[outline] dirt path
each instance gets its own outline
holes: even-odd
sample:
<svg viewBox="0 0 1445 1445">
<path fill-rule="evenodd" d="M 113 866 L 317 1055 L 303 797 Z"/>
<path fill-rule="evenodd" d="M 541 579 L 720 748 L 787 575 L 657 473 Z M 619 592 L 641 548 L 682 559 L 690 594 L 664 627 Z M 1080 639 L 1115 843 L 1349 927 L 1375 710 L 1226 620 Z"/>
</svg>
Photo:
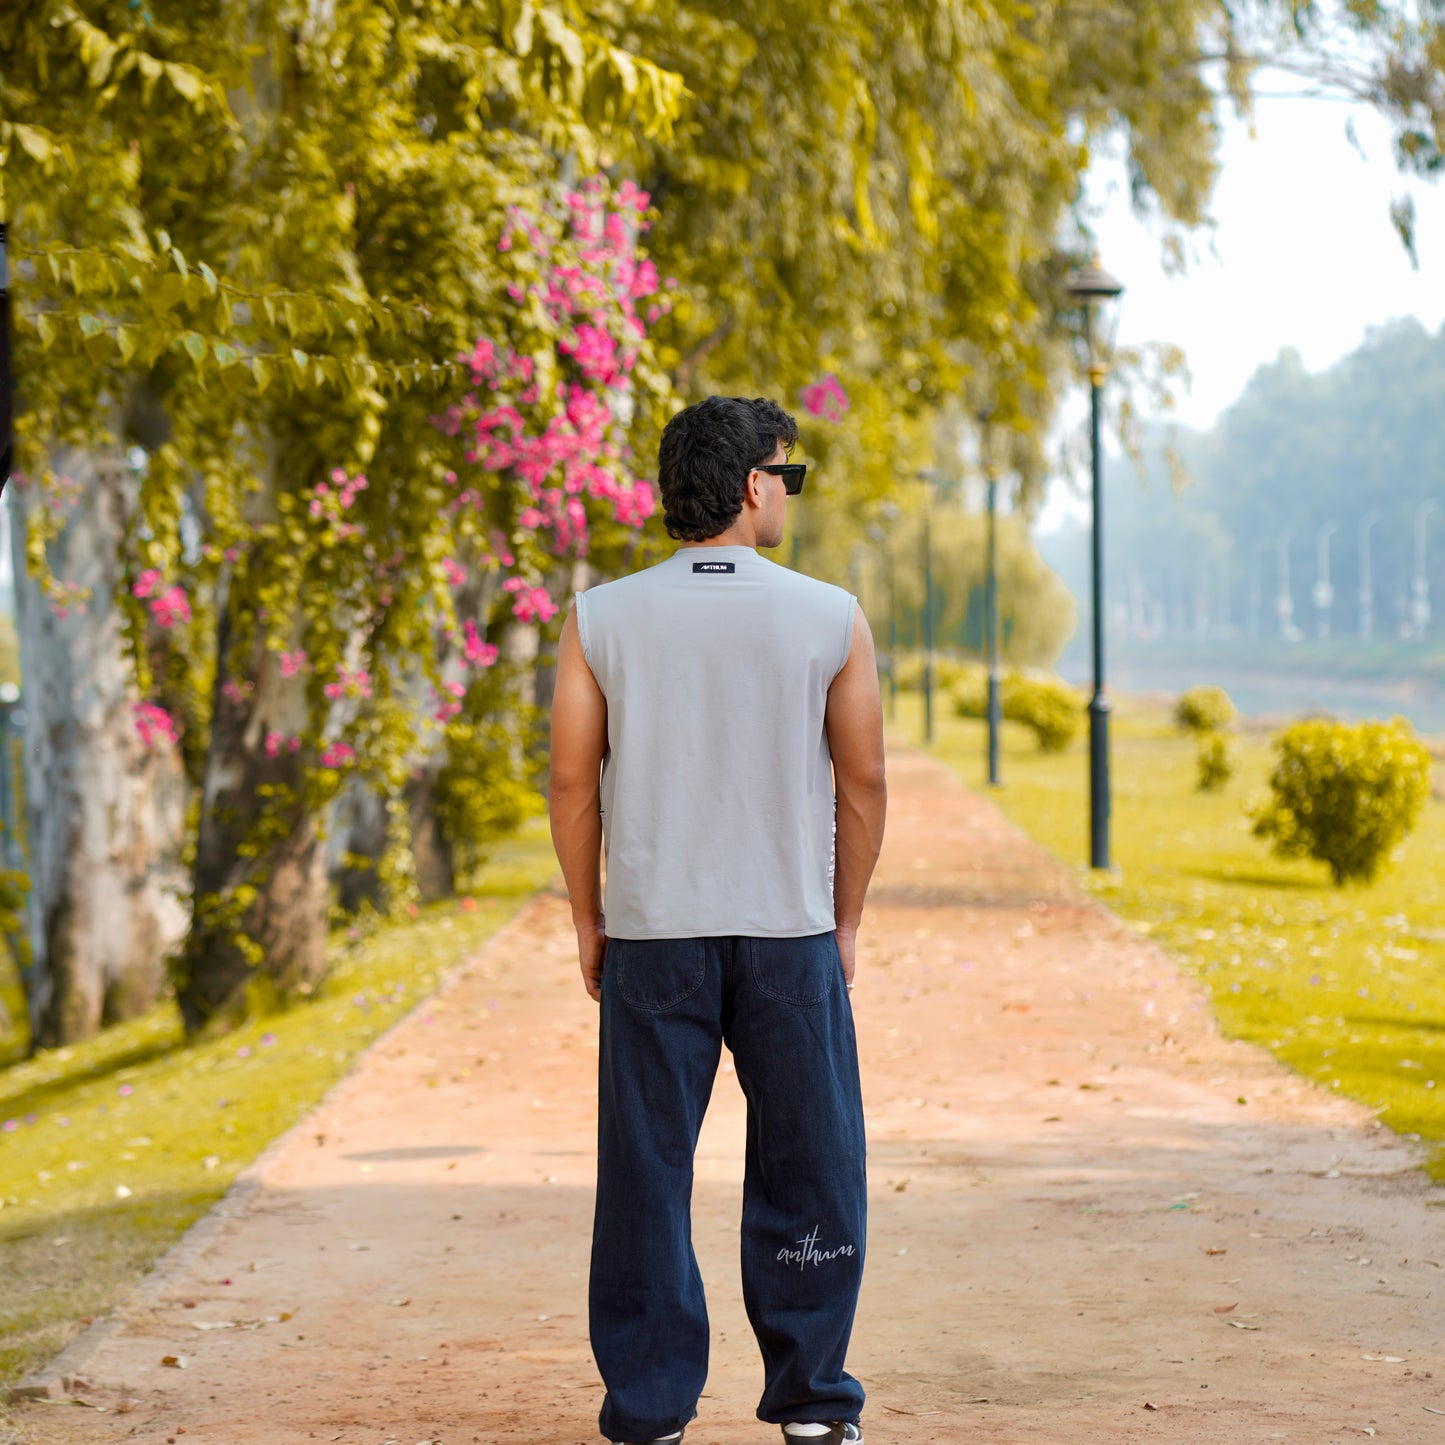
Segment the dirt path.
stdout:
<svg viewBox="0 0 1445 1445">
<path fill-rule="evenodd" d="M 888 838 L 864 922 L 856 1003 L 871 1138 L 869 1263 L 850 1364 L 871 1394 L 864 1420 L 870 1445 L 892 1442 L 1209 1442 L 1445 1439 L 1445 1216 L 1411 1149 L 1356 1108 L 1293 1077 L 1262 1052 L 1220 1039 L 1199 994 L 1158 950 L 1079 895 L 1070 878 L 934 761 L 894 749 Z M 593 1179 L 595 1012 L 579 985 L 567 906 L 557 893 L 535 899 L 436 1001 L 385 1039 L 314 1115 L 281 1141 L 133 1299 L 108 1337 L 91 1334 L 65 1365 L 96 1410 L 35 1402 L 15 1415 L 22 1441 L 291 1442 L 595 1442 L 600 1393 L 586 1342 L 585 1289 Z M 688 1445 L 740 1445 L 777 1438 L 753 1417 L 761 1371 L 738 1297 L 736 1244 L 744 1112 L 724 1066 L 699 1152 L 694 1232 L 714 1318 L 713 1373 Z"/>
</svg>

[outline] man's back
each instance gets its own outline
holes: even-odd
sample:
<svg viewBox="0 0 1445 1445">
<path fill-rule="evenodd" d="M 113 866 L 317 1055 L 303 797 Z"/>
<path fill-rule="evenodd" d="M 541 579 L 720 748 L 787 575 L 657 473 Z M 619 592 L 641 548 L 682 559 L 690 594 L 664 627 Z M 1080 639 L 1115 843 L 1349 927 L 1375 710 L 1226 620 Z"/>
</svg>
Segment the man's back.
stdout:
<svg viewBox="0 0 1445 1445">
<path fill-rule="evenodd" d="M 829 686 L 848 658 L 856 599 L 844 590 L 780 567 L 746 546 L 685 547 L 662 564 L 578 595 L 577 620 L 584 657 L 606 699 L 608 742 L 600 784 L 608 866 L 605 910 L 609 937 L 646 939 L 730 935 L 803 937 L 835 926 L 831 886 L 834 803 L 831 763 L 824 721 Z"/>
</svg>

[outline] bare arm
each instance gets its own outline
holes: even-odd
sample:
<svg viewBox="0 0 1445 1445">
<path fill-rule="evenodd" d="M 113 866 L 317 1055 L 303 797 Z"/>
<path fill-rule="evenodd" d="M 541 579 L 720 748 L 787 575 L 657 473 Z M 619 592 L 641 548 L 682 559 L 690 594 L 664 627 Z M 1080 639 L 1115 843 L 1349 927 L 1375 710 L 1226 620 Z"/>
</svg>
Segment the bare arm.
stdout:
<svg viewBox="0 0 1445 1445">
<path fill-rule="evenodd" d="M 579 961 L 586 989 L 593 1000 L 600 1000 L 602 965 L 606 941 L 601 888 L 602 824 L 600 810 L 600 768 L 607 746 L 607 701 L 585 661 L 574 610 L 565 619 L 559 643 L 557 673 L 551 711 L 549 814 L 553 844 L 564 874 L 578 938 Z"/>
<path fill-rule="evenodd" d="M 825 712 L 825 727 L 834 771 L 835 793 L 837 799 L 834 890 L 835 928 L 846 979 L 851 983 L 855 965 L 854 946 L 868 884 L 882 848 L 887 800 L 884 760 L 882 707 L 871 631 L 862 610 L 857 607 L 848 660 L 830 685 Z"/>
</svg>

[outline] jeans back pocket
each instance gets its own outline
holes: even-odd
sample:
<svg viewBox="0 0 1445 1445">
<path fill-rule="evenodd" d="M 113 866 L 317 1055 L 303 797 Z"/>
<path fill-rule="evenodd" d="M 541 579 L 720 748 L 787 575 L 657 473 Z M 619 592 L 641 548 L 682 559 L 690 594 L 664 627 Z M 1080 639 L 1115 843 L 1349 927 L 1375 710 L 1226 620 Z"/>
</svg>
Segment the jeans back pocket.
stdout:
<svg viewBox="0 0 1445 1445">
<path fill-rule="evenodd" d="M 841 973 L 841 961 L 834 932 L 826 932 L 818 935 L 786 938 L 751 937 L 748 941 L 752 978 L 759 992 L 773 999 L 803 1007 L 817 1005 L 828 996 L 836 976 Z"/>
<path fill-rule="evenodd" d="M 609 939 L 607 965 L 616 970 L 616 984 L 619 995 L 628 1006 L 639 1011 L 660 1012 L 675 1007 L 696 993 L 704 981 L 706 961 L 704 940 L 699 938 L 641 940 Z"/>
</svg>

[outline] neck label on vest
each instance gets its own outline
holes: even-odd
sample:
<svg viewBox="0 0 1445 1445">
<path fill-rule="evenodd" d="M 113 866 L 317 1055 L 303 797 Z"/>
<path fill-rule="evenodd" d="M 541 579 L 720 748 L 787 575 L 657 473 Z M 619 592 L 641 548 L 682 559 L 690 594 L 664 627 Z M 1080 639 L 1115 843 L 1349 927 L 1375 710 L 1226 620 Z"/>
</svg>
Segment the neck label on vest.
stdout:
<svg viewBox="0 0 1445 1445">
<path fill-rule="evenodd" d="M 736 564 L 732 562 L 711 562 L 699 561 L 692 564 L 692 573 L 734 573 L 736 569 Z"/>
</svg>

